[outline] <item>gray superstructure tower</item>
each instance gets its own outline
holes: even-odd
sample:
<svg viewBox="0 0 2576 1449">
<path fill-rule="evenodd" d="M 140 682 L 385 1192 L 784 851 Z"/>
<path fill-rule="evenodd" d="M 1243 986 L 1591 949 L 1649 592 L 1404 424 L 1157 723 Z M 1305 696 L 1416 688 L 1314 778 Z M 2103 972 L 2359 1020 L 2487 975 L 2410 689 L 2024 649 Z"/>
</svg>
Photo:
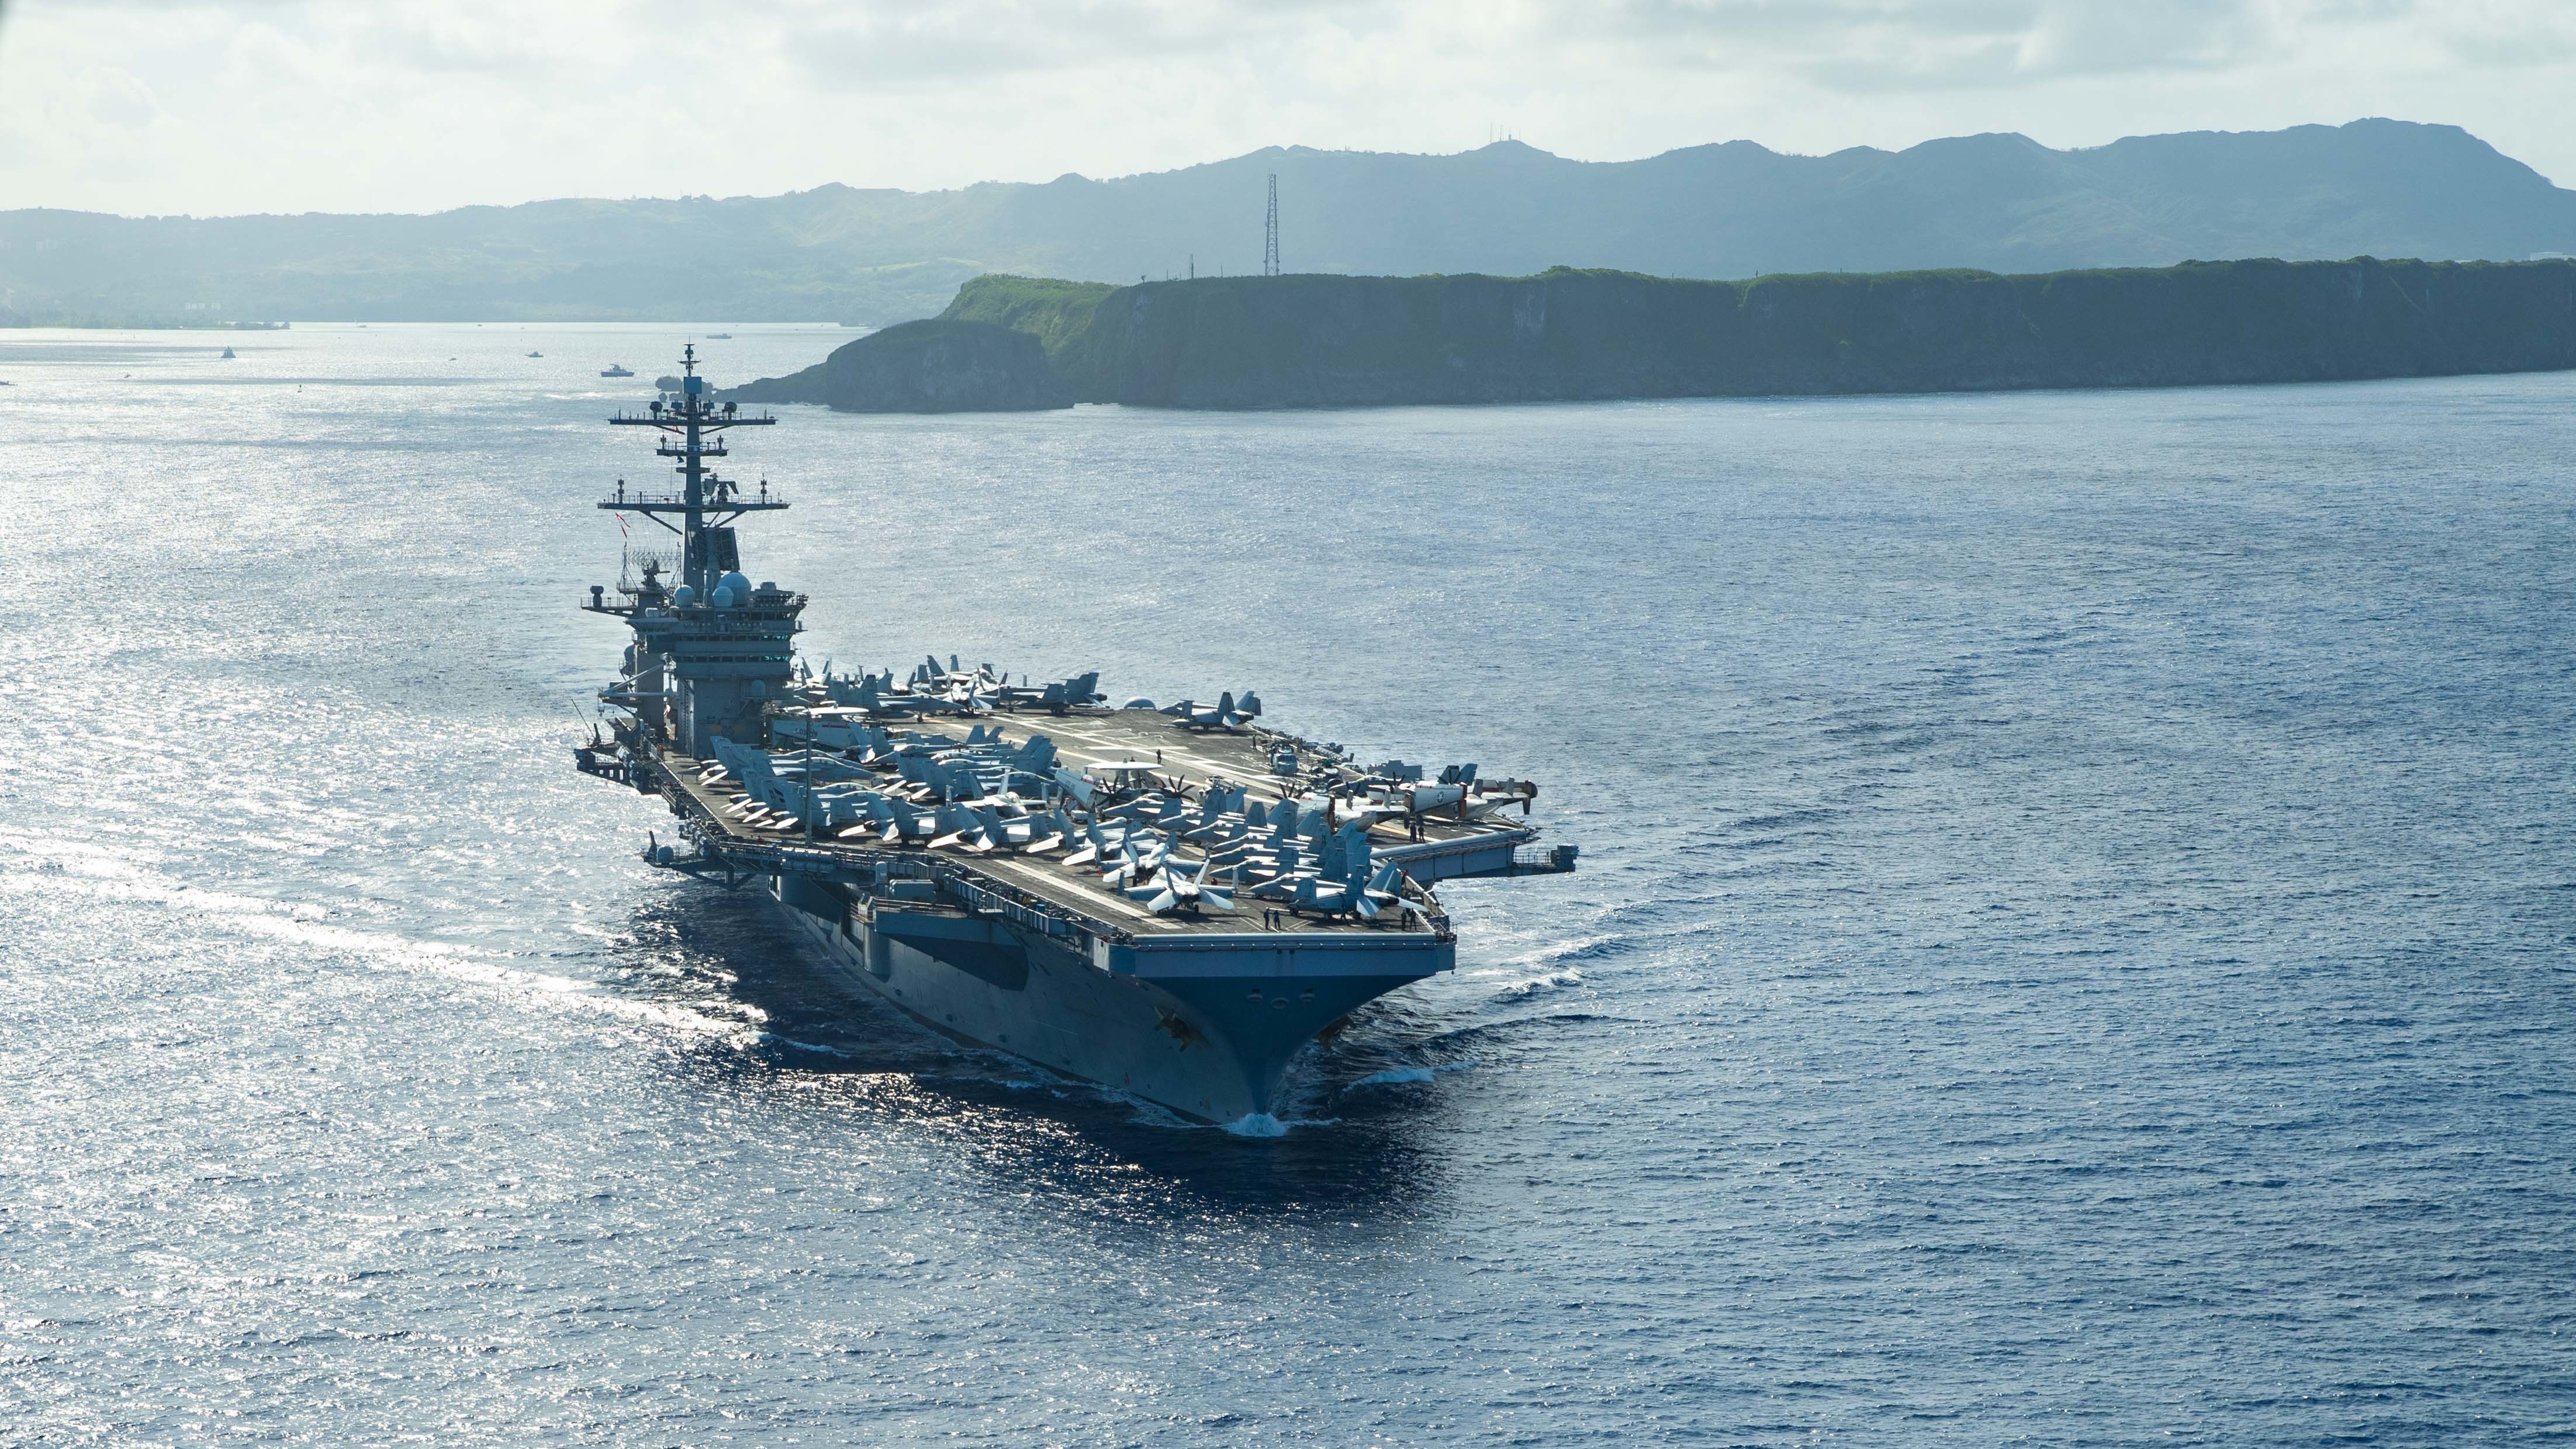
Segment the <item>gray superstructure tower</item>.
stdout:
<svg viewBox="0 0 2576 1449">
<path fill-rule="evenodd" d="M 618 413 L 611 424 L 659 429 L 658 456 L 672 459 L 682 487 L 674 493 L 631 492 L 622 484 L 599 508 L 640 514 L 678 536 L 681 582 L 668 588 L 657 567 L 648 564 L 641 584 L 620 586 L 618 601 L 609 601 L 604 587 L 593 586 L 585 609 L 623 618 L 635 632 L 620 682 L 601 697 L 626 707 L 673 748 L 704 759 L 719 736 L 750 746 L 767 743 L 766 707 L 785 696 L 791 675 L 793 642 L 807 598 L 765 581 L 754 586 L 742 571 L 733 522 L 743 514 L 784 509 L 763 483 L 753 495 L 715 472 L 710 461 L 728 456 L 722 435 L 732 427 L 773 425 L 774 417 L 741 415 L 735 404 L 711 402 L 690 346 L 684 350 L 681 391 L 652 402 L 644 413 Z"/>
<path fill-rule="evenodd" d="M 643 858 L 658 868 L 770 896 L 816 958 L 846 982 L 934 1029 L 1207 1120 L 1272 1131 L 1293 1058 L 1359 1006 L 1455 966 L 1457 937 L 1433 885 L 1458 878 L 1560 874 L 1576 868 L 1573 845 L 1541 846 L 1527 817 L 1539 787 L 1459 763 L 1438 772 L 1392 759 L 1366 766 L 1339 747 L 1264 727 L 1255 693 L 1223 691 L 1214 703 L 1108 705 L 1094 671 L 1039 685 L 955 657 L 846 678 L 800 670 L 792 654 L 806 598 L 744 575 L 732 524 L 743 514 L 785 507 L 762 482 L 751 493 L 711 471 L 729 428 L 773 423 L 710 401 L 690 352 L 676 391 L 612 423 L 658 429 L 657 453 L 676 462 L 677 491 L 617 491 L 601 508 L 641 514 L 677 537 L 676 553 L 628 558 L 615 593 L 593 586 L 583 607 L 619 618 L 632 632 L 602 730 L 572 749 L 577 768 L 662 799 L 677 818 L 677 841 L 648 834 Z"/>
</svg>

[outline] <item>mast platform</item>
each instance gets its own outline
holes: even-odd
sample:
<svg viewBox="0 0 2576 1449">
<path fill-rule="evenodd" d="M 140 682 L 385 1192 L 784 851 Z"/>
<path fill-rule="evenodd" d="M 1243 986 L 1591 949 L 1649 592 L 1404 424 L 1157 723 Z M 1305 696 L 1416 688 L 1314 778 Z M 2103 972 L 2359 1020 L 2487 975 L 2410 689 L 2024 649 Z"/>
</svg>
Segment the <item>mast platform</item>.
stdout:
<svg viewBox="0 0 2576 1449">
<path fill-rule="evenodd" d="M 1452 765 L 1435 780 L 1397 760 L 1362 769 L 1336 748 L 1260 727 L 1252 692 L 1206 704 L 1108 709 L 1092 672 L 1037 687 L 930 658 L 902 685 L 891 673 L 815 680 L 796 658 L 806 595 L 746 572 L 735 520 L 787 507 L 763 479 L 750 488 L 715 473 L 728 429 L 776 422 L 713 400 L 689 348 L 676 386 L 642 411 L 620 410 L 611 424 L 656 429 L 656 455 L 676 461 L 677 487 L 615 489 L 598 508 L 641 517 L 677 536 L 670 556 L 646 552 L 639 577 L 590 586 L 579 608 L 619 620 L 631 636 L 614 677 L 598 694 L 612 736 L 573 747 L 579 769 L 661 798 L 678 818 L 678 844 L 652 839 L 644 858 L 659 868 L 770 895 L 825 962 L 926 1025 L 1217 1122 L 1268 1111 L 1304 1044 L 1369 1001 L 1454 965 L 1457 937 L 1432 885 L 1451 879 L 1570 872 L 1574 846 L 1541 846 L 1527 817 L 1538 788 Z"/>
</svg>

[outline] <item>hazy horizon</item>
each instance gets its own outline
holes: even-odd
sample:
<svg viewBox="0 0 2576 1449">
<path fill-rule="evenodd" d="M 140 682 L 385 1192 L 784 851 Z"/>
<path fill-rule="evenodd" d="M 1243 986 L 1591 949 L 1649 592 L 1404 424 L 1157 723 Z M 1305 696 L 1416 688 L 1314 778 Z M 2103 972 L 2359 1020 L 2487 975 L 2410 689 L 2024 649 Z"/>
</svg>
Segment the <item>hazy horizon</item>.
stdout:
<svg viewBox="0 0 2576 1449">
<path fill-rule="evenodd" d="M 672 0 L 579 0 L 534 9 L 473 0 L 417 12 L 280 0 L 11 0 L 0 8 L 0 208 L 50 207 L 131 215 L 414 213 L 575 197 L 769 196 L 834 184 L 923 192 L 1078 175 L 1101 180 L 1202 164 L 1272 147 L 1451 155 L 1507 135 L 1570 160 L 1627 160 L 1736 139 L 1797 156 L 2007 131 L 2062 151 L 2171 131 L 2264 131 L 2375 116 L 2461 126 L 2552 179 L 2576 174 L 2576 142 L 2558 122 L 2576 82 L 2576 15 L 2530 0 L 2462 7 L 2394 0 L 2186 0 L 2113 9 L 2047 0 L 1842 0 L 1794 9 L 1750 0 L 1635 0 L 1601 6 L 1301 5 L 1102 3 L 1069 15 L 1011 0 L 900 8 L 769 0 L 710 15 Z M 721 59 L 682 67 L 674 48 Z"/>
<path fill-rule="evenodd" d="M 364 216 L 418 216 L 481 208 L 504 208 L 560 201 L 675 202 L 706 198 L 721 201 L 760 199 L 824 190 L 837 186 L 855 190 L 896 190 L 912 195 L 927 196 L 966 192 L 982 186 L 1034 185 L 1065 178 L 1105 182 L 1218 166 L 1269 150 L 1322 152 L 1326 154 L 1400 156 L 1457 156 L 1505 144 L 1531 145 L 1517 137 L 1509 137 L 1447 152 L 1401 152 L 1367 147 L 1323 148 L 1288 146 L 1265 146 L 1242 152 L 1185 162 L 1171 168 L 1100 175 L 1071 172 L 1033 182 L 988 177 L 962 181 L 952 185 L 917 188 L 861 188 L 845 182 L 829 181 L 783 193 L 738 192 L 728 193 L 699 193 L 677 192 L 612 196 L 601 193 L 571 193 L 510 202 L 467 202 L 426 211 L 383 210 L 358 212 L 329 212 L 318 208 L 299 212 L 127 212 L 99 213 L 135 219 L 186 218 L 205 220 L 249 216 L 347 215 Z M 1531 148 L 1566 161 L 1610 161 L 1645 160 L 1672 152 L 1743 143 L 1764 145 L 1747 137 L 1680 144 L 1641 158 L 1573 158 L 1538 147 Z M 1894 154 L 1938 141 L 1963 139 L 1958 137 L 1931 137 L 1904 147 L 1857 144 L 1845 150 L 1872 150 Z M 2119 137 L 2087 147 L 2047 147 L 2054 151 L 2069 153 L 2098 150 L 2138 136 Z M 2393 118 L 2352 117 L 2341 120 L 2303 123 L 2332 128 L 2360 120 Z M 1763 147 L 1786 157 L 1813 158 L 1819 154 Z M 1989 132 L 1980 135 L 2021 135 L 2045 147 L 2047 143 L 2023 133 Z M 2499 153 L 2528 165 L 2527 159 L 2499 149 Z M 2204 129 L 2201 134 L 2263 134 L 2258 132 L 2227 133 Z M 96 211 L 89 208 L 28 208 Z M 2151 134 L 2187 134 L 2191 133 L 2139 133 L 2140 137 Z"/>
</svg>

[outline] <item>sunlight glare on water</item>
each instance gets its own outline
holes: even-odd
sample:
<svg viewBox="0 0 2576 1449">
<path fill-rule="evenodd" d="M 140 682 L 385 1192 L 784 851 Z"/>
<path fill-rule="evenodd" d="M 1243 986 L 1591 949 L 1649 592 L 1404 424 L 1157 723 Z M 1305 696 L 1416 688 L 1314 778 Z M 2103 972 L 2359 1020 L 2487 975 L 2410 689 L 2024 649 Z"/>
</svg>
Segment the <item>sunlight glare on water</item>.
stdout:
<svg viewBox="0 0 2576 1449">
<path fill-rule="evenodd" d="M 1222 1132 L 914 1030 L 805 960 L 757 899 L 655 875 L 635 855 L 666 814 L 569 766 L 623 640 L 575 600 L 615 574 L 618 526 L 591 504 L 656 461 L 603 416 L 670 365 L 681 329 L 509 325 L 213 333 L 19 333 L 0 339 L 0 537 L 20 576 L 0 637 L 0 1438 L 29 1443 L 1468 1443 L 2525 1442 L 2576 1427 L 2569 1355 L 2573 770 L 2571 375 L 2158 392 L 1201 415 L 1106 409 L 991 417 L 852 417 L 793 407 L 733 460 L 797 505 L 745 529 L 748 572 L 813 592 L 805 648 L 847 670 L 955 651 L 1042 679 L 1096 666 L 1119 697 L 1257 688 L 1279 724 L 1356 748 L 1537 778 L 1550 835 L 1584 848 L 1573 878 L 1443 887 L 1461 930 L 1458 971 L 1376 1004 L 1305 1064 L 1275 1123 Z M 719 383 L 804 366 L 849 333 L 744 326 L 704 349 Z"/>
</svg>

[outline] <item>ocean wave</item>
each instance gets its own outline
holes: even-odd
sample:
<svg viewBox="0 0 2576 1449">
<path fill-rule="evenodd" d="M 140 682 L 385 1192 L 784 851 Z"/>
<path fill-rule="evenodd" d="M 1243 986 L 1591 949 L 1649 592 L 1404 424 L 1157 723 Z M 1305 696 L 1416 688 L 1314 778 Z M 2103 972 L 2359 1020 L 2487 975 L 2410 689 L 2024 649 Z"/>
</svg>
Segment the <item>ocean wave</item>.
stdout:
<svg viewBox="0 0 2576 1449">
<path fill-rule="evenodd" d="M 1585 979 L 1581 971 L 1568 967 L 1507 984 L 1496 989 L 1494 995 L 1497 1000 L 1520 1000 L 1543 992 L 1579 984 Z"/>
<path fill-rule="evenodd" d="M 1435 1076 L 1434 1070 L 1426 1067 L 1413 1067 L 1382 1070 L 1365 1076 L 1346 1084 L 1343 1091 L 1378 1085 L 1431 1083 Z"/>
<path fill-rule="evenodd" d="M 1423 1084 L 1432 1082 L 1441 1074 L 1470 1070 L 1478 1066 L 1478 1062 L 1469 1060 L 1428 1066 L 1389 1068 L 1361 1077 L 1346 1084 L 1341 1090 L 1350 1091 L 1373 1086 Z"/>
<path fill-rule="evenodd" d="M 858 1055 L 846 1049 L 817 1043 L 808 1042 L 771 1032 L 764 1031 L 757 1034 L 755 1039 L 760 1045 L 782 1047 L 790 1050 L 848 1058 Z"/>
<path fill-rule="evenodd" d="M 749 1022 L 766 1018 L 757 1008 L 742 1004 L 732 1016 L 614 994 L 597 981 L 554 975 L 502 963 L 511 957 L 462 943 L 422 940 L 386 932 L 355 929 L 326 923 L 338 910 L 316 903 L 283 901 L 200 889 L 136 875 L 94 876 L 24 868 L 0 871 L 0 891 L 165 907 L 185 911 L 204 924 L 239 935 L 310 947 L 351 957 L 372 969 L 416 972 L 479 987 L 552 999 L 584 1010 L 693 1036 L 723 1038 L 737 1046 L 753 1046 L 760 1034 Z"/>
<path fill-rule="evenodd" d="M 1296 1118 L 1282 1119 L 1265 1112 L 1249 1113 L 1231 1122 L 1216 1125 L 1216 1129 L 1240 1137 L 1266 1139 L 1284 1137 L 1292 1130 L 1329 1127 L 1339 1125 L 1339 1118 Z"/>
</svg>

